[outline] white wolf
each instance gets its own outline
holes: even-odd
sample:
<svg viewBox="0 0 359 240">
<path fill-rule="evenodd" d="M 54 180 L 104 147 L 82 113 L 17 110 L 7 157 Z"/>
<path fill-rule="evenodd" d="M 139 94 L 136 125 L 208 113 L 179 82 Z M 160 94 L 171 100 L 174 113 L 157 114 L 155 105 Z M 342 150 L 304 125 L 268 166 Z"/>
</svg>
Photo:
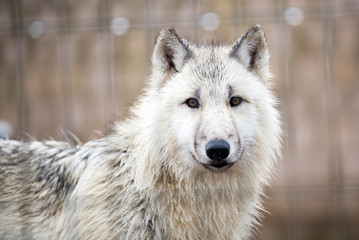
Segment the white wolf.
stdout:
<svg viewBox="0 0 359 240">
<path fill-rule="evenodd" d="M 153 53 L 153 72 L 145 92 L 132 109 L 132 116 L 114 127 L 114 131 L 106 137 L 78 146 L 72 146 L 68 143 L 51 141 L 41 142 L 0 141 L 0 239 L 183 239 L 248 239 L 252 234 L 251 228 L 259 219 L 263 189 L 269 182 L 275 161 L 280 151 L 280 115 L 275 107 L 277 101 L 271 91 L 268 48 L 263 32 L 257 24 L 231 45 L 216 46 L 210 45 L 194 46 L 178 36 L 173 28 L 163 29 L 158 36 Z"/>
</svg>

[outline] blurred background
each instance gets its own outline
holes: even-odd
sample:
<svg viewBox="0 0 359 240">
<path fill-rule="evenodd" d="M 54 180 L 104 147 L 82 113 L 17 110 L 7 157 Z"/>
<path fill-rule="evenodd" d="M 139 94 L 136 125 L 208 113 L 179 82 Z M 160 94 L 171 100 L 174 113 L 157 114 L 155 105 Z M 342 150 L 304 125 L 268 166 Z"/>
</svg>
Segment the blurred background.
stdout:
<svg viewBox="0 0 359 240">
<path fill-rule="evenodd" d="M 242 35 L 251 24 L 257 23 L 263 26 L 272 54 L 272 68 L 275 75 L 275 91 L 281 102 L 280 108 L 283 114 L 285 134 L 283 152 L 283 159 L 279 161 L 277 179 L 267 191 L 266 206 L 270 213 L 264 213 L 265 218 L 256 239 L 269 240 L 289 239 L 294 240 L 359 240 L 359 26 L 359 1 L 343 0 L 300 1 L 280 0 L 223 0 L 219 1 L 189 0 L 178 1 L 152 0 L 135 1 L 97 0 L 78 1 L 62 0 L 0 0 L 0 137 L 26 140 L 30 138 L 63 140 L 67 130 L 73 133 L 83 142 L 99 137 L 107 131 L 111 122 L 125 117 L 128 108 L 142 91 L 146 78 L 151 73 L 150 59 L 155 37 L 162 27 L 174 26 L 179 34 L 192 42 L 214 40 L 220 42 L 234 40 Z"/>
</svg>

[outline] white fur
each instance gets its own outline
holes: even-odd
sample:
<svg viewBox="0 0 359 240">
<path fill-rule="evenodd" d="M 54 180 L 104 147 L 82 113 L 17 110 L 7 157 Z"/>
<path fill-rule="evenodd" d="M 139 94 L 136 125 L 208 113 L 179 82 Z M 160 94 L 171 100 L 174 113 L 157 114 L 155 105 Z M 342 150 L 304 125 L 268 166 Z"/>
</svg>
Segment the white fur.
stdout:
<svg viewBox="0 0 359 240">
<path fill-rule="evenodd" d="M 239 239 L 248 239 L 252 233 L 252 228 L 259 220 L 264 187 L 268 185 L 277 158 L 280 153 L 280 137 L 281 133 L 279 112 L 275 108 L 277 101 L 270 89 L 269 55 L 262 30 L 257 25 L 231 46 L 191 46 L 171 29 L 164 29 L 158 37 L 153 57 L 153 72 L 145 92 L 133 109 L 131 117 L 115 126 L 114 132 L 107 137 L 87 143 L 72 155 L 61 163 L 69 169 L 75 184 L 54 216 L 45 219 L 40 216 L 31 222 L 29 226 L 34 226 L 32 233 L 35 239 Z M 231 151 L 227 161 L 235 164 L 226 171 L 214 172 L 204 167 L 210 160 L 206 155 L 205 147 L 208 142 L 215 139 L 224 139 L 229 143 Z M 197 97 L 201 106 L 196 109 L 190 108 L 184 103 L 191 97 Z M 232 96 L 240 96 L 246 100 L 236 107 L 231 107 L 228 102 Z M 252 46 L 248 44 L 256 44 L 256 59 L 251 59 Z"/>
</svg>

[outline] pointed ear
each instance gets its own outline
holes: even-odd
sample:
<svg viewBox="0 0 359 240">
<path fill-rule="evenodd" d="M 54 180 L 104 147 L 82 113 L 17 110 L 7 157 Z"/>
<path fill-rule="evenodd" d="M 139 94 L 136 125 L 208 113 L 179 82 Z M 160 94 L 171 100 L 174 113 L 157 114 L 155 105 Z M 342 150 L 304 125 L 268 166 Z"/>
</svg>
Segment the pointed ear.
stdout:
<svg viewBox="0 0 359 240">
<path fill-rule="evenodd" d="M 259 25 L 255 25 L 250 27 L 248 31 L 239 39 L 235 42 L 229 55 L 234 58 L 238 61 L 249 71 L 255 74 L 264 81 L 267 82 L 271 78 L 271 74 L 269 68 L 270 64 L 269 61 L 270 57 L 268 49 L 266 40 L 263 32 Z"/>
<path fill-rule="evenodd" d="M 170 73 L 175 73 L 180 71 L 185 63 L 192 55 L 188 42 L 182 38 L 177 35 L 174 28 L 164 28 L 159 34 L 156 41 L 152 58 L 153 70 L 155 74 L 161 74 L 165 77 Z"/>
</svg>

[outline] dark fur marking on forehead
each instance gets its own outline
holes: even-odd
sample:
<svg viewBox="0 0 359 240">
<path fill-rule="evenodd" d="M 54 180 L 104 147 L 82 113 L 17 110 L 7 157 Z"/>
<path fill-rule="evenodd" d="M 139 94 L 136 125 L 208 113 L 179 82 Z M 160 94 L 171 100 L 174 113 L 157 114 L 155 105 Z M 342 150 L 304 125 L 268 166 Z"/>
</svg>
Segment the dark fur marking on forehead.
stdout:
<svg viewBox="0 0 359 240">
<path fill-rule="evenodd" d="M 200 96 L 200 89 L 196 89 L 195 92 L 195 98 L 196 96 L 199 100 Z"/>
<path fill-rule="evenodd" d="M 233 92 L 233 88 L 230 84 L 228 87 L 228 95 L 231 96 Z"/>
<path fill-rule="evenodd" d="M 220 81 L 223 77 L 224 70 L 226 66 L 225 65 L 221 60 L 217 57 L 215 52 L 212 52 L 210 56 L 203 61 L 199 61 L 197 64 L 196 70 L 198 74 L 203 80 L 208 81 Z"/>
</svg>

